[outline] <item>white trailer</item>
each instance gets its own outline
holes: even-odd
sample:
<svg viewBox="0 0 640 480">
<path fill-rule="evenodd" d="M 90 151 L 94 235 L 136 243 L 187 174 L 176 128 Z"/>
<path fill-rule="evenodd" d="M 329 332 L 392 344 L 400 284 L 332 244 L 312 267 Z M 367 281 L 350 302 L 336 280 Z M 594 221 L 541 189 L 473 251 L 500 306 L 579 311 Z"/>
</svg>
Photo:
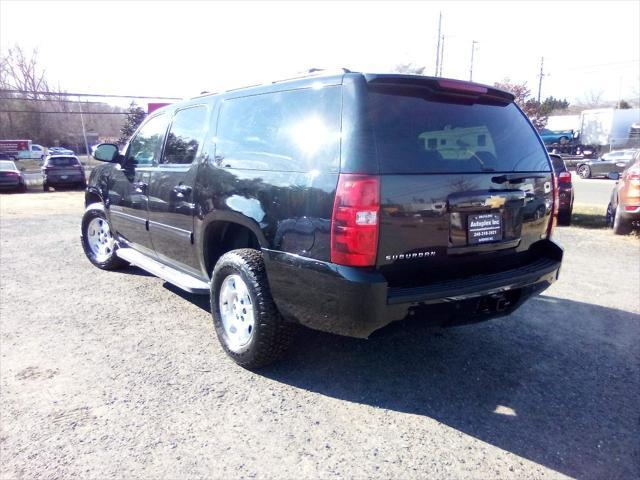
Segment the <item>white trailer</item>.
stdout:
<svg viewBox="0 0 640 480">
<path fill-rule="evenodd" d="M 603 109 L 593 109 L 583 111 L 581 115 L 580 128 L 580 143 L 583 145 L 589 145 L 603 147 L 607 147 L 611 150 L 618 149 L 626 147 L 629 142 L 629 135 L 632 124 L 640 122 L 640 109 L 623 109 L 605 108 Z"/>
</svg>

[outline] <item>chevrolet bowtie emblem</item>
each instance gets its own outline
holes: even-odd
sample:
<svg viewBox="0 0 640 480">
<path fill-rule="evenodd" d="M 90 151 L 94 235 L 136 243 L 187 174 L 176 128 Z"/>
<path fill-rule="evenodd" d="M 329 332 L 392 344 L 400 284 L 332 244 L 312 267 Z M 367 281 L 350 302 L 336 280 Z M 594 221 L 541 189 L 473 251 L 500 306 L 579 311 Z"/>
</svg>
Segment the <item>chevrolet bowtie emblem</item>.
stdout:
<svg viewBox="0 0 640 480">
<path fill-rule="evenodd" d="M 506 198 L 502 196 L 493 196 L 486 198 L 483 205 L 492 209 L 496 209 L 502 207 L 506 202 Z"/>
</svg>

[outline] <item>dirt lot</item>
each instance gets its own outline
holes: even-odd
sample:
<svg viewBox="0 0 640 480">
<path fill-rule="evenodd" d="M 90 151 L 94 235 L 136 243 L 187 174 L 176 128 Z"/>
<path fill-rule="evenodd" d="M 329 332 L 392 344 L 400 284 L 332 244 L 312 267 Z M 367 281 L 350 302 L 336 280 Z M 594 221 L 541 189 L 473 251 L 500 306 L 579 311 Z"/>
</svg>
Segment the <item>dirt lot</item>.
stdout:
<svg viewBox="0 0 640 480">
<path fill-rule="evenodd" d="M 366 342 L 306 331 L 285 361 L 256 375 L 229 362 L 215 340 L 206 299 L 187 295 L 136 269 L 107 273 L 92 267 L 84 257 L 78 238 L 83 196 L 80 192 L 0 196 L 0 388 L 0 478 L 198 478 L 269 477 L 280 478 L 375 477 L 562 478 L 638 478 L 640 474 L 640 375 L 640 244 L 636 238 L 616 238 L 608 230 L 558 229 L 556 237 L 567 249 L 560 282 L 508 318 L 449 330 L 428 329 L 418 323 L 395 325 Z"/>
</svg>

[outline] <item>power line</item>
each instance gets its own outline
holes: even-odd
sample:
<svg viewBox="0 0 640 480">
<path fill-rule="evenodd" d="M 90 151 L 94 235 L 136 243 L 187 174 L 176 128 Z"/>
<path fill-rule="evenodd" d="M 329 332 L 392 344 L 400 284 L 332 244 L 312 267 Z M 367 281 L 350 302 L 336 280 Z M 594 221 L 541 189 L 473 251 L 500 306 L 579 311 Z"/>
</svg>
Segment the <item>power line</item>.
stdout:
<svg viewBox="0 0 640 480">
<path fill-rule="evenodd" d="M 106 94 L 95 94 L 59 92 L 37 91 L 32 91 L 9 89 L 2 89 L 0 92 L 5 93 L 30 94 L 32 95 L 55 96 L 65 96 L 88 97 L 117 98 L 142 99 L 172 100 L 183 100 L 179 97 L 145 96 L 116 95 Z"/>
<path fill-rule="evenodd" d="M 0 97 L 0 100 L 8 100 L 29 101 L 44 102 L 67 103 L 80 103 L 80 100 L 73 100 L 51 99 L 36 99 L 32 98 L 12 97 Z M 105 102 L 95 101 L 85 101 L 81 103 L 88 104 L 105 104 Z"/>
<path fill-rule="evenodd" d="M 44 114 L 56 114 L 65 115 L 69 114 L 88 115 L 127 115 L 129 112 L 74 112 L 52 111 L 43 111 L 21 110 L 0 110 L 0 113 L 21 113 Z"/>
</svg>

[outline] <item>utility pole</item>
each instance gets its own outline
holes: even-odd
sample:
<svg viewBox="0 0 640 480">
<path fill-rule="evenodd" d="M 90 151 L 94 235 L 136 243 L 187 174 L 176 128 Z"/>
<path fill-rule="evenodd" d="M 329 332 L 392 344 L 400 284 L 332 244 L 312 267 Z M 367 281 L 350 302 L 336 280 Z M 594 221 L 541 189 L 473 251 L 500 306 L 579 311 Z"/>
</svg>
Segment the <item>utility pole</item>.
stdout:
<svg viewBox="0 0 640 480">
<path fill-rule="evenodd" d="M 470 81 L 474 80 L 473 79 L 473 69 L 474 57 L 475 47 L 478 42 L 474 40 L 472 40 L 472 47 L 470 65 Z"/>
<path fill-rule="evenodd" d="M 446 36 L 442 35 L 441 40 L 441 46 L 440 65 L 440 70 L 439 75 L 441 78 L 442 74 L 443 68 L 442 69 L 444 57 L 444 43 L 445 37 Z"/>
<path fill-rule="evenodd" d="M 543 78 L 545 75 L 543 69 L 544 61 L 544 57 L 541 57 L 540 70 L 539 79 L 538 94 L 537 98 L 539 105 L 541 101 L 541 94 L 542 82 Z"/>
<path fill-rule="evenodd" d="M 436 57 L 435 76 L 439 76 L 438 75 L 440 64 L 440 48 L 441 32 L 442 20 L 442 16 L 441 11 L 439 15 L 438 29 L 437 46 Z"/>
<path fill-rule="evenodd" d="M 82 103 L 79 98 L 78 100 L 78 104 L 80 111 L 80 115 L 82 130 L 85 146 L 87 158 L 88 161 L 90 155 L 88 143 L 86 133 L 81 104 Z"/>
</svg>

